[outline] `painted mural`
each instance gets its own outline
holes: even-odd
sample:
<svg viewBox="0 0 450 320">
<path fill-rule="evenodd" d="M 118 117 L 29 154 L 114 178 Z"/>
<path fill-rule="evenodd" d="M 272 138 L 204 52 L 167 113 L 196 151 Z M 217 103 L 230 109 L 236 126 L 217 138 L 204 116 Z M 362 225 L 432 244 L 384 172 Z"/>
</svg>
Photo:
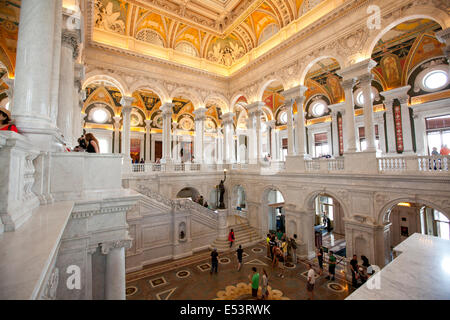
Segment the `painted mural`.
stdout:
<svg viewBox="0 0 450 320">
<path fill-rule="evenodd" d="M 212 41 L 208 50 L 207 59 L 211 61 L 230 66 L 237 60 L 242 57 L 245 53 L 244 49 L 239 43 L 238 39 L 231 35 L 224 39 L 217 38 Z"/>
</svg>

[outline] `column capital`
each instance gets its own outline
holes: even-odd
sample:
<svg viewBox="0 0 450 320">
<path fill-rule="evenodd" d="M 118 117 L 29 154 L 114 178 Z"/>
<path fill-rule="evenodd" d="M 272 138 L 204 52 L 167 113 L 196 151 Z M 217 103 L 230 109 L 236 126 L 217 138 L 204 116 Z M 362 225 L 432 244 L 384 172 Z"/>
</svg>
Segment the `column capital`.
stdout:
<svg viewBox="0 0 450 320">
<path fill-rule="evenodd" d="M 257 112 L 262 112 L 261 108 L 266 105 L 264 104 L 266 103 L 259 101 L 246 105 L 248 112 L 249 115 L 254 114 Z"/>
<path fill-rule="evenodd" d="M 276 125 L 276 120 L 269 120 L 271 121 L 267 121 L 266 123 L 271 129 L 275 129 Z"/>
<path fill-rule="evenodd" d="M 234 122 L 234 116 L 235 114 L 231 112 L 229 112 L 222 115 L 222 122 L 224 125 L 231 124 Z"/>
<path fill-rule="evenodd" d="M 364 60 L 337 71 L 337 74 L 344 78 L 345 80 L 350 79 L 352 79 L 360 77 L 360 76 L 371 72 L 371 69 L 377 65 L 377 63 L 373 60 L 369 58 L 369 59 Z"/>
<path fill-rule="evenodd" d="M 173 110 L 174 104 L 170 102 L 166 102 L 161 105 L 159 109 L 162 111 L 163 115 L 170 114 L 170 116 L 173 112 Z"/>
<path fill-rule="evenodd" d="M 401 100 L 406 101 L 406 103 L 409 98 L 408 91 L 412 88 L 410 87 L 412 86 L 409 85 L 405 86 L 389 90 L 381 92 L 380 93 L 381 95 L 385 97 L 385 101 L 390 101 L 396 99 L 398 99 L 402 104 Z"/>
<path fill-rule="evenodd" d="M 450 45 L 450 28 L 446 28 L 438 32 L 436 32 L 436 38 L 442 43 L 447 44 L 445 45 Z"/>
<path fill-rule="evenodd" d="M 204 121 L 206 118 L 205 114 L 206 114 L 207 109 L 203 107 L 202 107 L 194 110 L 193 112 L 195 116 L 195 120 L 198 121 Z"/>
<path fill-rule="evenodd" d="M 119 116 L 115 116 L 113 117 L 114 123 L 114 128 L 116 129 L 120 129 L 120 125 L 121 117 Z"/>
<path fill-rule="evenodd" d="M 351 78 L 349 79 L 343 80 L 342 82 L 342 86 L 344 90 L 354 89 L 353 88 L 355 85 L 355 81 L 356 83 L 355 79 Z"/>
<path fill-rule="evenodd" d="M 361 87 L 362 86 L 370 86 L 374 77 L 372 73 L 366 73 L 368 74 L 364 74 L 357 78 L 359 79 Z"/>
<path fill-rule="evenodd" d="M 292 99 L 296 100 L 301 97 L 304 97 L 306 92 L 308 89 L 308 87 L 302 85 L 298 85 L 300 86 L 297 86 L 287 90 L 285 90 L 280 94 L 287 99 Z"/>
<path fill-rule="evenodd" d="M 81 40 L 79 32 L 71 30 L 65 29 L 63 29 L 61 35 L 62 39 L 62 45 L 63 45 L 67 46 L 73 50 L 73 58 L 74 60 L 78 58 L 79 52 L 79 46 L 81 42 Z"/>
<path fill-rule="evenodd" d="M 127 96 L 123 96 L 120 102 L 121 104 L 124 108 L 129 107 L 131 108 L 131 106 L 135 99 L 134 97 Z"/>
<path fill-rule="evenodd" d="M 108 254 L 112 249 L 116 249 L 123 248 L 127 249 L 131 248 L 132 244 L 132 239 L 130 238 L 126 238 L 126 239 L 110 241 L 105 242 L 100 244 L 102 254 Z"/>
<path fill-rule="evenodd" d="M 146 129 L 149 130 L 151 127 L 151 125 L 153 121 L 154 120 L 146 119 L 144 121 L 146 125 Z"/>
</svg>

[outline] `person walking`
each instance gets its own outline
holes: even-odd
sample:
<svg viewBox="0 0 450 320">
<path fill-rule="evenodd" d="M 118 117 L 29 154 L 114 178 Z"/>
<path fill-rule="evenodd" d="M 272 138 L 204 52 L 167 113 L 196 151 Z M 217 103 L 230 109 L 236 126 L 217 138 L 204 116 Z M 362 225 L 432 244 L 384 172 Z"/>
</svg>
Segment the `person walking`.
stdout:
<svg viewBox="0 0 450 320">
<path fill-rule="evenodd" d="M 278 275 L 279 277 L 284 278 L 284 272 L 283 263 L 284 265 L 283 253 L 281 249 L 279 247 L 275 246 L 273 249 L 273 256 L 274 256 L 272 264 L 273 270 L 274 268 L 275 270 L 278 265 L 280 268 L 280 272 Z M 281 262 L 281 264 L 278 263 Z"/>
<path fill-rule="evenodd" d="M 214 248 L 213 252 L 211 254 L 211 265 L 212 265 L 210 274 L 212 274 L 214 271 L 217 275 L 218 269 L 218 253 L 216 248 Z"/>
<path fill-rule="evenodd" d="M 233 229 L 231 229 L 228 237 L 228 241 L 230 242 L 230 248 L 232 247 L 234 240 L 235 242 L 235 237 Z"/>
<path fill-rule="evenodd" d="M 317 251 L 317 255 L 319 267 L 320 270 L 319 273 L 321 276 L 323 273 L 323 249 L 321 246 Z"/>
<path fill-rule="evenodd" d="M 268 288 L 268 276 L 266 271 L 263 267 L 262 271 L 263 269 L 262 281 L 261 285 L 262 291 L 261 289 L 262 297 L 260 297 L 264 300 L 268 298 L 268 293 L 269 295 Z"/>
<path fill-rule="evenodd" d="M 336 258 L 333 253 L 333 251 L 330 251 L 329 254 L 329 275 L 325 278 L 329 281 L 331 276 L 331 280 L 334 281 L 335 279 L 335 272 L 336 262 Z"/>
<path fill-rule="evenodd" d="M 310 296 L 309 300 L 313 300 L 314 294 L 315 276 L 315 272 L 313 268 L 311 263 L 308 263 L 308 266 L 309 270 L 307 276 L 307 290 Z"/>
<path fill-rule="evenodd" d="M 272 235 L 270 242 L 269 240 L 270 252 L 270 257 L 273 262 L 274 256 L 274 247 L 278 246 L 277 245 L 275 238 L 275 235 Z"/>
<path fill-rule="evenodd" d="M 259 287 L 260 276 L 258 272 L 257 274 L 257 270 L 256 267 L 252 267 L 253 275 L 251 276 L 249 276 L 249 278 L 251 282 L 252 293 L 252 297 L 257 298 L 258 298 L 257 294 Z"/>
<path fill-rule="evenodd" d="M 238 246 L 240 247 L 236 250 L 238 262 L 238 271 L 240 271 L 242 265 L 242 261 L 243 255 L 244 250 L 243 250 L 241 245 Z"/>
<path fill-rule="evenodd" d="M 296 244 L 297 235 L 295 234 L 294 233 L 293 238 L 290 239 L 290 245 L 292 252 L 292 261 L 294 264 L 295 266 L 297 263 L 297 256 L 296 252 L 297 248 L 297 242 Z"/>
</svg>

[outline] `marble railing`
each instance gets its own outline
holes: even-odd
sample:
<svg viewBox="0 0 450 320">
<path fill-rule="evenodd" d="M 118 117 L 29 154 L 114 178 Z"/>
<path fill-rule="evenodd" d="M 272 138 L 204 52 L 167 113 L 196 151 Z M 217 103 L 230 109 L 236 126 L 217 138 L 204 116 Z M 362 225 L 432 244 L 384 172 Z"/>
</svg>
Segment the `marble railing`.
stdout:
<svg viewBox="0 0 450 320">
<path fill-rule="evenodd" d="M 141 164 L 132 164 L 131 171 L 132 169 L 132 173 L 145 173 L 150 174 L 162 172 L 172 173 L 183 172 L 211 171 L 221 170 L 217 167 L 220 165 L 203 165 L 196 163 L 190 163 L 168 164 L 145 163 Z"/>
<path fill-rule="evenodd" d="M 189 209 L 201 214 L 208 218 L 216 221 L 218 220 L 218 216 L 216 212 L 208 208 L 204 207 L 190 199 L 185 198 L 183 199 L 169 199 L 165 197 L 159 193 L 152 190 L 145 186 L 139 185 L 137 191 L 150 198 L 158 202 L 160 202 L 176 210 L 183 210 Z"/>
<path fill-rule="evenodd" d="M 343 171 L 345 167 L 344 164 L 344 159 L 314 159 L 312 160 L 305 160 L 305 165 L 306 171 L 331 172 L 329 171 Z"/>
<path fill-rule="evenodd" d="M 10 131 L 0 131 L 0 210 L 0 234 L 4 231 L 13 231 L 25 222 L 31 215 L 33 210 L 37 208 L 40 203 L 38 198 L 32 190 L 35 180 L 35 168 L 33 162 L 40 154 L 28 140 L 28 139 L 21 135 Z"/>
<path fill-rule="evenodd" d="M 439 155 L 437 156 L 415 156 L 393 157 L 388 157 L 378 158 L 378 171 L 381 173 L 402 173 L 409 174 L 416 173 L 423 174 L 421 173 L 446 175 L 450 174 L 449 167 L 450 160 L 450 156 Z"/>
</svg>

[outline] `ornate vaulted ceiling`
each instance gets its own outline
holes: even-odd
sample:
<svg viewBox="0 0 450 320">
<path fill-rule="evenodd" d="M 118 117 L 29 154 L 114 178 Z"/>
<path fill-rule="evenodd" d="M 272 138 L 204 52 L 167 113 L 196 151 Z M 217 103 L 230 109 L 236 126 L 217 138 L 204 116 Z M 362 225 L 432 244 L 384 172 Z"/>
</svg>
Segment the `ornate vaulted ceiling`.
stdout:
<svg viewBox="0 0 450 320">
<path fill-rule="evenodd" d="M 115 40 L 111 38 L 110 34 L 131 38 L 160 47 L 173 49 L 186 55 L 203 58 L 213 63 L 229 67 L 236 63 L 242 57 L 308 11 L 322 2 L 321 0 L 94 0 L 93 25 L 94 41 L 102 42 L 108 44 L 116 44 Z M 139 43 L 134 47 L 142 45 Z"/>
</svg>

